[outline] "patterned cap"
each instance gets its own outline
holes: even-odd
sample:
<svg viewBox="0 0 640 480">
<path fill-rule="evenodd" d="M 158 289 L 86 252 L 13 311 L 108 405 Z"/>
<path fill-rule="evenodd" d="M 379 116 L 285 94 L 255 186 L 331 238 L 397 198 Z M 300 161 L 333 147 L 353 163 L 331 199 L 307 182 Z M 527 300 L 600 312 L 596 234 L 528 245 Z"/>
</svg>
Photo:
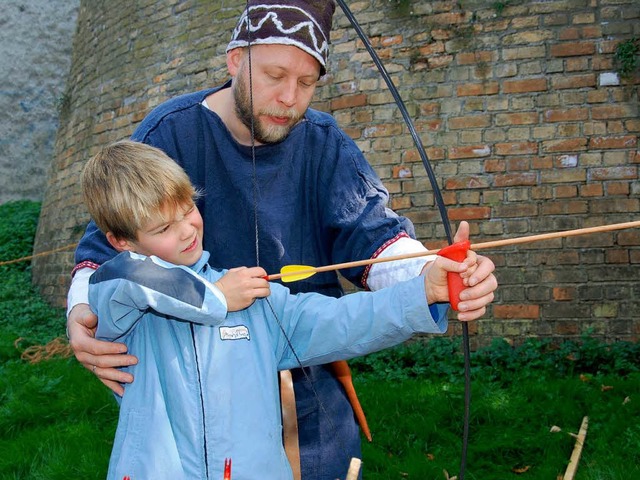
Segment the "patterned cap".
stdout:
<svg viewBox="0 0 640 480">
<path fill-rule="evenodd" d="M 321 66 L 321 75 L 326 74 L 329 41 L 329 37 L 335 5 L 334 0 L 249 0 L 232 34 L 232 38 L 225 51 L 256 44 L 271 44 L 292 45 L 298 47 L 318 60 Z"/>
</svg>

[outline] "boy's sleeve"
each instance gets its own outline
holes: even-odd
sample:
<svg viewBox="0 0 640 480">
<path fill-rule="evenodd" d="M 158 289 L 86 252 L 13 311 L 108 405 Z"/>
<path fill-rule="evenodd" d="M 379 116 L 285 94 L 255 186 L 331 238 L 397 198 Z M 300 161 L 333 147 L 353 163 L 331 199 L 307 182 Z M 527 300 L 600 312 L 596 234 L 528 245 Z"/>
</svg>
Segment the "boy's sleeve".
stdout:
<svg viewBox="0 0 640 480">
<path fill-rule="evenodd" d="M 148 257 L 128 252 L 124 252 L 100 267 L 90 278 L 89 299 L 92 310 L 99 317 L 97 338 L 115 340 L 128 332 L 145 312 L 150 311 L 169 318 L 210 325 L 220 324 L 226 317 L 227 311 L 226 300 L 220 290 L 214 285 L 187 268 L 170 264 L 155 257 Z"/>
<path fill-rule="evenodd" d="M 419 333 L 441 334 L 446 332 L 448 325 L 448 304 L 427 304 L 423 275 L 413 279 L 376 292 L 359 292 L 336 298 L 313 293 L 290 295 L 276 284 L 272 284 L 273 303 L 281 307 L 275 309 L 282 322 L 295 352 L 295 356 L 286 343 L 282 347 L 281 368 L 292 368 L 298 366 L 298 358 L 303 366 L 322 364 L 338 360 L 344 360 L 377 351 L 397 345 Z"/>
</svg>

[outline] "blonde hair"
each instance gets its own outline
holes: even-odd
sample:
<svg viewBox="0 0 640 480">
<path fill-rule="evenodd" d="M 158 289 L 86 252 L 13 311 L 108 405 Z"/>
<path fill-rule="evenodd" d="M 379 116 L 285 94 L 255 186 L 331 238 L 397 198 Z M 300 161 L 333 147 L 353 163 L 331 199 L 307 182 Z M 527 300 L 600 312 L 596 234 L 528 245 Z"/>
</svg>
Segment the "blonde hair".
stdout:
<svg viewBox="0 0 640 480">
<path fill-rule="evenodd" d="M 168 206 L 170 214 L 174 214 L 179 209 L 194 202 L 199 197 L 199 192 L 195 190 L 184 170 L 161 150 L 152 146 L 127 140 L 123 140 L 107 146 L 89 160 L 85 166 L 81 178 L 81 185 L 85 204 L 91 216 L 97 225 L 104 233 L 111 232 L 116 238 L 132 241 L 137 240 L 137 233 L 151 220 L 157 221 L 162 215 L 162 210 Z"/>
</svg>

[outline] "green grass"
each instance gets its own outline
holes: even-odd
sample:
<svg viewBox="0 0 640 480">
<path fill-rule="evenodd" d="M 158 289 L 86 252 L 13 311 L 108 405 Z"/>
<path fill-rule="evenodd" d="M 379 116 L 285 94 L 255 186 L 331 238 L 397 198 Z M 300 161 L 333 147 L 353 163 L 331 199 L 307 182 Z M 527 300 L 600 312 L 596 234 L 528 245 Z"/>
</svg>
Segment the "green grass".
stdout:
<svg viewBox="0 0 640 480">
<path fill-rule="evenodd" d="M 576 440 L 569 434 L 578 432 L 583 416 L 589 415 L 590 424 L 575 480 L 626 480 L 640 477 L 640 345 L 625 343 L 604 345 L 585 336 L 581 342 L 560 344 L 531 340 L 516 348 L 500 342 L 472 354 L 472 395 L 469 444 L 465 479 L 555 479 L 564 473 Z M 31 286 L 29 261 L 0 266 L 0 478 L 37 480 L 104 479 L 118 415 L 114 400 L 105 387 L 73 358 L 60 358 L 32 364 L 20 357 L 28 346 L 46 343 L 64 333 L 64 311 L 49 307 Z M 365 480 L 442 479 L 459 473 L 464 399 L 462 360 L 456 340 L 439 337 L 427 343 L 415 343 L 352 361 L 355 382 L 375 440 L 363 445 L 363 470 Z M 30 254 L 40 206 L 33 202 L 14 202 L 0 205 L 0 263 Z M 551 426 L 560 427 L 561 432 L 551 433 Z"/>
<path fill-rule="evenodd" d="M 44 344 L 64 334 L 64 311 L 49 306 L 31 285 L 30 262 L 23 262 L 0 266 L 0 479 L 54 480 L 59 479 L 104 479 L 117 419 L 117 407 L 110 394 L 102 384 L 73 358 L 63 358 L 32 364 L 21 358 L 21 353 L 31 346 Z M 0 263 L 30 255 L 36 230 L 40 204 L 35 202 L 21 201 L 0 205 Z"/>
<path fill-rule="evenodd" d="M 635 420 L 640 414 L 640 376 L 635 374 L 627 378 L 603 377 L 585 382 L 579 378 L 521 379 L 512 384 L 500 384 L 480 378 L 473 378 L 469 446 L 465 479 L 513 478 L 554 479 L 565 470 L 576 440 L 568 433 L 577 433 L 584 415 L 589 415 L 590 424 L 577 479 L 619 479 L 640 478 L 640 428 Z M 367 480 L 404 478 L 423 479 L 445 478 L 443 470 L 456 475 L 460 467 L 463 400 L 462 384 L 409 378 L 394 385 L 387 380 L 358 378 L 356 384 L 373 433 L 374 443 L 363 445 L 364 468 Z M 550 428 L 555 425 L 561 428 L 562 432 L 552 433 Z M 614 387 L 603 392 L 602 385 Z M 633 400 L 624 404 L 627 395 Z M 526 471 L 520 474 L 515 473 L 518 469 Z"/>
<path fill-rule="evenodd" d="M 0 370 L 0 390 L 1 394 L 0 429 L 3 433 L 0 443 L 0 479 L 99 479 L 105 477 L 117 416 L 117 409 L 114 401 L 100 382 L 73 359 L 47 361 L 32 365 L 17 359 L 6 363 Z"/>
<path fill-rule="evenodd" d="M 465 479 L 501 479 L 508 478 L 553 479 L 563 475 L 575 444 L 575 439 L 569 434 L 578 432 L 584 415 L 589 417 L 589 429 L 576 478 L 597 480 L 640 478 L 640 375 L 640 345 L 633 344 L 604 345 L 585 337 L 582 342 L 557 345 L 532 340 L 515 349 L 501 341 L 472 355 L 472 393 L 469 442 Z M 461 359 L 455 342 L 439 337 L 426 344 L 417 343 L 377 354 L 352 362 L 357 389 L 369 420 L 375 442 L 363 446 L 363 466 L 367 480 L 411 478 L 416 479 L 445 479 L 444 470 L 453 476 L 459 472 L 460 467 L 464 397 Z M 552 426 L 561 427 L 561 432 L 551 433 Z"/>
</svg>

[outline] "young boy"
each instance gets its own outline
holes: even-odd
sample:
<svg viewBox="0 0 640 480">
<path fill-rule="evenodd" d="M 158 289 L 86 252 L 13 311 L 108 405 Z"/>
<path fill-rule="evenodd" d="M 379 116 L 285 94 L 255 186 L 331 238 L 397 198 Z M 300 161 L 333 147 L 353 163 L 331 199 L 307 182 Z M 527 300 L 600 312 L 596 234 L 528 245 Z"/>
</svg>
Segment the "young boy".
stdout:
<svg viewBox="0 0 640 480">
<path fill-rule="evenodd" d="M 265 270 L 258 267 L 217 271 L 207 264 L 209 254 L 202 249 L 203 222 L 193 200 L 198 196 L 184 171 L 159 149 L 127 140 L 110 145 L 88 161 L 82 175 L 83 196 L 90 214 L 114 248 L 123 253 L 102 265 L 91 277 L 89 293 L 91 308 L 98 317 L 97 338 L 127 343 L 128 350 L 139 358 L 139 364 L 128 368 L 136 380 L 125 387 L 108 474 L 108 479 L 221 479 L 226 457 L 233 460 L 233 479 L 281 480 L 293 477 L 282 443 L 277 371 L 355 357 L 399 344 L 417 333 L 444 333 L 447 325 L 446 303 L 440 279 L 446 278 L 443 265 L 469 276 L 475 267 L 473 254 L 456 267 L 444 259 L 434 262 L 433 272 L 415 279 L 375 292 L 358 292 L 338 299 L 312 293 L 291 295 L 286 287 L 264 281 Z"/>
</svg>

